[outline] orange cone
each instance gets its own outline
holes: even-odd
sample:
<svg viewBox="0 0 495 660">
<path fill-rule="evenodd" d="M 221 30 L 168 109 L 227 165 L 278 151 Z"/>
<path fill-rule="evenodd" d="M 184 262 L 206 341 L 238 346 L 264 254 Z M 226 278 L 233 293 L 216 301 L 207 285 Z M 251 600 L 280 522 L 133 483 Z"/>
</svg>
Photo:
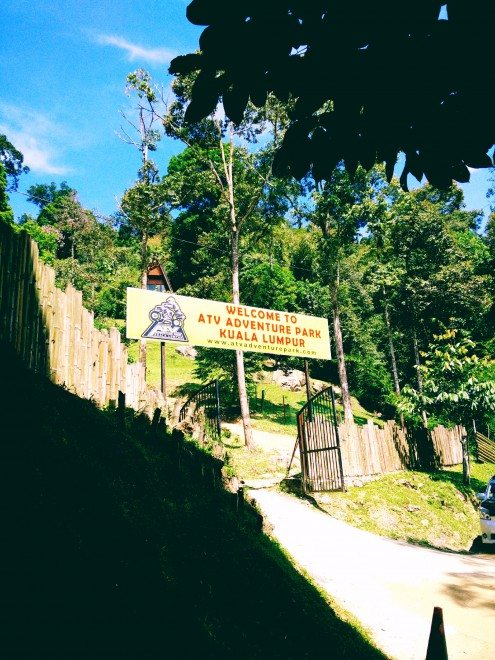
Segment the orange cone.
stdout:
<svg viewBox="0 0 495 660">
<path fill-rule="evenodd" d="M 448 660 L 448 656 L 443 618 L 443 612 L 441 607 L 434 607 L 430 632 L 426 656 L 426 660 Z"/>
</svg>

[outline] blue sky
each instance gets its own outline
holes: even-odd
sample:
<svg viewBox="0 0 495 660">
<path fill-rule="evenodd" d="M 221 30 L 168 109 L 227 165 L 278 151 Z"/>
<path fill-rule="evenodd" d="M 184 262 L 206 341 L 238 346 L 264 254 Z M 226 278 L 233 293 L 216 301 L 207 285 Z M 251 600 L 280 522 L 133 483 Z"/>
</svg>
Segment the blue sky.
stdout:
<svg viewBox="0 0 495 660">
<path fill-rule="evenodd" d="M 139 164 L 139 153 L 116 136 L 123 123 L 119 110 L 130 112 L 131 105 L 124 93 L 126 74 L 139 68 L 148 70 L 155 81 L 167 88 L 172 80 L 167 71 L 171 57 L 196 50 L 201 29 L 188 23 L 185 14 L 187 0 L 25 0 L 4 0 L 0 13 L 0 130 L 23 154 L 32 171 L 21 179 L 18 193 L 11 193 L 10 198 L 16 218 L 25 212 L 35 213 L 36 209 L 21 193 L 34 183 L 66 182 L 78 191 L 82 205 L 106 216 L 117 209 L 116 201 L 135 179 Z M 482 170 L 472 173 L 472 181 L 464 186 L 467 208 L 488 210 L 486 191 L 488 187 L 488 171 Z M 180 151 L 183 146 L 165 138 L 160 144 L 155 158 L 163 174 L 171 155 Z"/>
<path fill-rule="evenodd" d="M 22 178 L 18 191 L 23 192 L 33 183 L 65 180 L 78 191 L 81 204 L 102 214 L 112 214 L 116 209 L 116 200 L 135 179 L 140 164 L 138 151 L 118 139 L 116 132 L 124 122 L 118 111 L 130 109 L 131 103 L 124 93 L 126 74 L 139 68 L 148 70 L 156 82 L 168 87 L 172 78 L 167 72 L 171 57 L 196 49 L 201 28 L 190 25 L 185 16 L 187 0 L 58 0 L 4 0 L 0 13 L 0 130 L 24 155 L 31 172 Z M 181 150 L 181 145 L 171 140 L 163 140 L 155 158 L 164 172 L 170 155 Z M 16 217 L 25 212 L 37 212 L 22 194 L 11 193 L 10 198 Z"/>
</svg>

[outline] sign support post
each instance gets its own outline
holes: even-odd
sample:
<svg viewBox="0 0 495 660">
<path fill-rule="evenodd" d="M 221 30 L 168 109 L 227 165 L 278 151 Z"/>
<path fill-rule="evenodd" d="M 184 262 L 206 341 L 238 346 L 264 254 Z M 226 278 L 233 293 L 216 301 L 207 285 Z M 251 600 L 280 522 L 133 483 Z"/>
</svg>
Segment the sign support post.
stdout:
<svg viewBox="0 0 495 660">
<path fill-rule="evenodd" d="M 147 290 L 163 292 L 168 291 L 173 293 L 170 281 L 165 271 L 159 262 L 155 259 L 148 265 L 146 282 L 147 284 Z M 165 404 L 167 407 L 166 376 L 166 343 L 162 340 L 160 343 L 160 387 L 165 400 Z"/>
<path fill-rule="evenodd" d="M 306 393 L 308 405 L 308 414 L 309 412 L 308 419 L 309 421 L 313 421 L 312 418 L 311 395 L 311 387 L 310 383 L 309 372 L 308 360 L 306 357 L 304 360 L 305 383 L 306 387 Z"/>
</svg>

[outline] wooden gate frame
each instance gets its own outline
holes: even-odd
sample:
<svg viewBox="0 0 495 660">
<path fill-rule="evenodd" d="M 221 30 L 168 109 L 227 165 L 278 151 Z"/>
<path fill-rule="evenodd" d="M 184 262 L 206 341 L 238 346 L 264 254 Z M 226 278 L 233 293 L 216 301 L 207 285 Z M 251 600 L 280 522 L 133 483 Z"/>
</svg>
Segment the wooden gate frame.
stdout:
<svg viewBox="0 0 495 660">
<path fill-rule="evenodd" d="M 302 477 L 302 484 L 304 492 L 329 491 L 345 491 L 345 486 L 335 403 L 335 395 L 331 385 L 313 396 L 297 414 L 298 436 Z M 330 403 L 330 409 L 321 403 L 323 399 Z"/>
</svg>

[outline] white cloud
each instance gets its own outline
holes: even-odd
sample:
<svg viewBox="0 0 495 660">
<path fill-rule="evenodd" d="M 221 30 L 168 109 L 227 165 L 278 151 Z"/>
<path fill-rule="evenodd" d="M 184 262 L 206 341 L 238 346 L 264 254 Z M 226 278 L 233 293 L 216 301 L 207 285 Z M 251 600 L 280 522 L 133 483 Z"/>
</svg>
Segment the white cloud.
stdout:
<svg viewBox="0 0 495 660">
<path fill-rule="evenodd" d="M 107 35 L 101 34 L 96 37 L 96 41 L 101 44 L 110 45 L 114 46 L 126 52 L 129 61 L 142 60 L 149 62 L 161 64 L 169 63 L 172 58 L 175 57 L 176 53 L 165 48 L 148 48 L 130 42 L 122 37 L 115 35 Z"/>
<path fill-rule="evenodd" d="M 62 175 L 67 173 L 71 170 L 59 162 L 59 155 L 56 142 L 65 136 L 65 130 L 55 123 L 47 116 L 31 109 L 17 106 L 0 101 L 0 133 L 5 134 L 7 138 L 24 156 L 24 162 L 34 173 L 45 174 Z"/>
</svg>

